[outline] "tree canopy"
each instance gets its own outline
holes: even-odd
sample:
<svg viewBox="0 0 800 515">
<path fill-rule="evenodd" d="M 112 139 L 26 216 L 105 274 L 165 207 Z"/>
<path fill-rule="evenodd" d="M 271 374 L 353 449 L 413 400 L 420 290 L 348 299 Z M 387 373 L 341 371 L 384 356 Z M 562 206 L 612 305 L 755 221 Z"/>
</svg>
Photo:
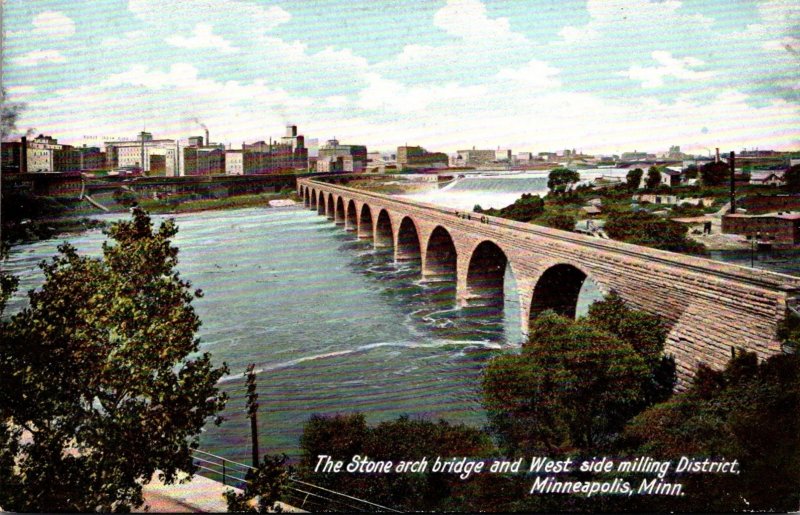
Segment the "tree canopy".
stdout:
<svg viewBox="0 0 800 515">
<path fill-rule="evenodd" d="M 0 374 L 4 381 L 0 396 L 0 477 L 4 477 L 0 505 L 14 511 L 125 511 L 142 503 L 142 487 L 158 469 L 166 482 L 176 481 L 178 471 L 194 472 L 191 453 L 203 425 L 223 409 L 226 398 L 215 386 L 228 367 L 214 367 L 209 354 L 200 352 L 196 333 L 201 323 L 191 304 L 199 294 L 176 271 L 178 249 L 169 240 L 178 232 L 173 220 L 164 221 L 156 231 L 147 213 L 136 209 L 131 220 L 114 223 L 107 233 L 114 242 L 103 244 L 103 258 L 82 257 L 69 244 L 61 244 L 58 255 L 41 266 L 46 279 L 41 289 L 29 292 L 29 306 L 1 325 Z"/>
<path fill-rule="evenodd" d="M 729 177 L 730 171 L 729 165 L 721 161 L 719 162 L 710 162 L 701 166 L 700 170 L 700 174 L 702 181 L 705 186 L 715 186 L 723 184 L 728 177 Z"/>
<path fill-rule="evenodd" d="M 566 191 L 572 184 L 577 183 L 580 179 L 580 174 L 576 171 L 571 170 L 564 168 L 556 168 L 549 173 L 547 187 L 554 193 L 558 193 Z"/>
<path fill-rule="evenodd" d="M 489 208 L 484 210 L 479 205 L 475 205 L 474 212 L 483 213 L 493 216 L 497 216 L 521 222 L 528 222 L 533 218 L 541 214 L 544 210 L 544 202 L 540 196 L 527 193 L 525 193 L 512 204 L 500 209 Z"/>
<path fill-rule="evenodd" d="M 788 169 L 785 173 L 784 178 L 786 185 L 787 190 L 793 193 L 800 193 L 800 165 L 794 165 Z"/>
<path fill-rule="evenodd" d="M 661 173 L 657 167 L 651 166 L 648 171 L 645 184 L 648 190 L 655 190 L 661 183 Z"/>
<path fill-rule="evenodd" d="M 705 255 L 705 246 L 701 243 L 693 241 L 686 236 L 687 228 L 678 223 L 644 211 L 631 212 L 627 211 L 610 212 L 604 229 L 611 238 L 622 241 L 669 251 Z"/>
<path fill-rule="evenodd" d="M 629 170 L 626 176 L 626 184 L 629 190 L 636 190 L 640 188 L 641 181 L 644 171 L 640 168 L 634 168 L 636 169 Z"/>
</svg>

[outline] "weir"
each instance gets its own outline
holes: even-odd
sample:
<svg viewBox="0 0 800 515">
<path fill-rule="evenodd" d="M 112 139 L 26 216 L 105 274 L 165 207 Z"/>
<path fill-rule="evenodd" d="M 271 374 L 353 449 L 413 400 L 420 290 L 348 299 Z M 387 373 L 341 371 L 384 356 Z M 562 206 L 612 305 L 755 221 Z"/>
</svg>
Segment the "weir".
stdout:
<svg viewBox="0 0 800 515">
<path fill-rule="evenodd" d="M 393 247 L 395 259 L 420 261 L 420 276 L 455 275 L 457 304 L 462 307 L 477 305 L 495 309 L 503 305 L 505 267 L 509 266 L 516 281 L 521 310 L 520 324 L 523 334 L 527 334 L 530 319 L 548 308 L 568 316 L 574 316 L 579 290 L 588 277 L 605 293 L 615 292 L 633 307 L 660 316 L 667 326 L 668 336 L 665 352 L 675 358 L 680 378 L 689 378 L 700 363 L 718 369 L 724 367 L 735 350 L 753 351 L 762 359 L 782 351 L 776 332 L 786 315 L 789 302 L 800 295 L 800 278 L 669 252 L 453 209 L 300 177 L 297 182 L 298 194 L 312 206 L 311 199 L 327 198 L 325 214 L 348 229 L 357 230 L 358 238 L 371 239 L 376 247 Z"/>
</svg>

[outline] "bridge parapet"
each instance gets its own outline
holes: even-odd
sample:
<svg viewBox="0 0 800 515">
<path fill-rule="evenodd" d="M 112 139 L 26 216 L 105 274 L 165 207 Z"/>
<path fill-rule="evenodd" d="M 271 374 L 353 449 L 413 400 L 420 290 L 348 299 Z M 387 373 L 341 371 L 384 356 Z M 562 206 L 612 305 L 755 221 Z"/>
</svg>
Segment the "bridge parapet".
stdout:
<svg viewBox="0 0 800 515">
<path fill-rule="evenodd" d="M 763 358 L 782 351 L 775 332 L 786 314 L 787 302 L 800 295 L 800 278 L 614 241 L 468 212 L 310 179 L 299 179 L 298 192 L 322 193 L 347 206 L 351 199 L 356 207 L 354 224 L 361 228 L 361 218 L 367 211 L 373 227 L 373 240 L 386 242 L 379 224 L 390 223 L 395 251 L 409 252 L 411 226 L 417 240 L 423 276 L 441 268 L 442 262 L 428 263 L 428 253 L 432 235 L 437 228 L 436 245 L 450 245 L 444 235 L 449 236 L 456 254 L 453 271 L 456 277 L 457 302 L 462 306 L 489 290 L 497 280 L 499 267 L 508 263 L 517 282 L 523 332 L 527 333 L 530 316 L 541 309 L 551 308 L 569 314 L 583 279 L 589 277 L 605 292 L 615 291 L 631 304 L 662 317 L 669 327 L 667 353 L 674 355 L 682 375 L 688 376 L 700 362 L 716 368 L 724 366 L 735 347 L 753 351 Z M 443 254 L 439 250 L 430 254 L 440 261 Z"/>
</svg>

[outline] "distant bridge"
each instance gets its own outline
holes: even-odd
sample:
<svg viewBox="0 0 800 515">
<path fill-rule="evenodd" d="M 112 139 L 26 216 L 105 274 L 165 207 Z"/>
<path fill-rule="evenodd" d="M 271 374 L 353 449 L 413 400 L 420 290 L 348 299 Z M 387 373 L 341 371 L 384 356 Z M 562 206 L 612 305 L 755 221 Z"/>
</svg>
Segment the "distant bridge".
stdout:
<svg viewBox="0 0 800 515">
<path fill-rule="evenodd" d="M 505 270 L 508 264 L 516 281 L 521 310 L 521 330 L 527 335 L 530 319 L 547 308 L 574 318 L 579 293 L 585 279 L 590 277 L 604 293 L 615 292 L 633 306 L 662 317 L 669 329 L 666 353 L 675 357 L 680 377 L 689 377 L 700 362 L 715 368 L 724 367 L 735 349 L 753 351 L 762 359 L 782 351 L 775 332 L 786 315 L 788 302 L 800 294 L 800 278 L 608 240 L 423 203 L 301 177 L 296 184 L 305 205 L 364 239 L 373 240 L 375 247 L 393 247 L 395 260 L 419 260 L 422 277 L 451 276 L 456 282 L 455 302 L 460 306 L 479 305 L 502 308 Z"/>
</svg>

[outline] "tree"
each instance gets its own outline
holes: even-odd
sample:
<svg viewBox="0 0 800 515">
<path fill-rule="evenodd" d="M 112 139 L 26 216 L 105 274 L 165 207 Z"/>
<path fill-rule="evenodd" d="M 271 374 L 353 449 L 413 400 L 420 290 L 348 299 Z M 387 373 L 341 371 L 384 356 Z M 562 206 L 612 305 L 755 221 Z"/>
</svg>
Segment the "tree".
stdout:
<svg viewBox="0 0 800 515">
<path fill-rule="evenodd" d="M 611 211 L 604 227 L 605 231 L 612 239 L 669 251 L 703 255 L 706 251 L 703 244 L 689 239 L 686 235 L 687 228 L 678 223 L 644 211 L 630 212 L 621 212 Z"/>
<path fill-rule="evenodd" d="M 793 354 L 774 355 L 762 363 L 753 353 L 740 353 L 733 358 L 723 372 L 700 367 L 690 388 L 666 402 L 654 406 L 637 416 L 625 431 L 631 455 L 676 460 L 682 456 L 697 457 L 722 457 L 739 462 L 740 474 L 688 474 L 677 480 L 684 483 L 685 496 L 669 498 L 668 506 L 653 498 L 643 511 L 715 512 L 766 511 L 793 511 L 800 503 L 800 437 L 800 356 Z"/>
<path fill-rule="evenodd" d="M 644 171 L 640 168 L 636 168 L 629 171 L 626 176 L 626 184 L 629 190 L 636 190 L 640 188 L 641 181 Z"/>
<path fill-rule="evenodd" d="M 715 186 L 723 184 L 729 176 L 730 172 L 729 165 L 721 161 L 719 162 L 710 162 L 701 166 L 700 170 L 700 174 L 702 181 L 705 186 Z"/>
<path fill-rule="evenodd" d="M 17 121 L 20 115 L 27 105 L 23 103 L 8 101 L 6 87 L 0 87 L 0 140 L 4 140 L 17 130 Z"/>
<path fill-rule="evenodd" d="M 194 336 L 201 323 L 190 302 L 203 292 L 190 290 L 190 283 L 181 279 L 176 269 L 178 249 L 169 240 L 178 232 L 173 220 L 167 220 L 155 231 L 148 214 L 136 208 L 131 220 L 114 223 L 107 233 L 115 244 L 104 243 L 102 258 L 81 257 L 71 245 L 61 244 L 57 257 L 41 265 L 46 279 L 40 290 L 29 292 L 29 306 L 0 326 L 0 375 L 4 382 L 0 394 L 0 462 L 3 487 L 0 491 L 0 506 L 15 511 L 125 511 L 142 504 L 142 487 L 158 469 L 167 484 L 176 480 L 179 471 L 194 472 L 191 454 L 205 421 L 219 414 L 227 398 L 215 386 L 228 367 L 213 367 L 209 353 L 199 353 L 199 340 Z"/>
<path fill-rule="evenodd" d="M 572 184 L 576 183 L 580 180 L 580 176 L 578 172 L 564 168 L 556 168 L 549 173 L 547 186 L 552 192 L 557 194 L 566 191 Z"/>
<path fill-rule="evenodd" d="M 661 173 L 656 166 L 651 166 L 648 171 L 647 177 L 645 182 L 647 190 L 655 190 L 661 183 Z"/>
<path fill-rule="evenodd" d="M 538 218 L 537 222 L 549 227 L 566 231 L 574 231 L 576 220 L 575 216 L 568 212 L 563 210 L 559 210 L 547 209 L 543 215 Z"/>
<path fill-rule="evenodd" d="M 649 372 L 645 361 L 630 344 L 586 319 L 571 320 L 549 311 L 539 315 L 532 325 L 528 343 L 519 354 L 504 355 L 494 359 L 487 368 L 483 380 L 484 404 L 487 410 L 491 428 L 497 434 L 507 451 L 517 455 L 547 451 L 550 455 L 584 449 L 595 452 L 609 441 L 641 407 Z"/>
<path fill-rule="evenodd" d="M 494 455 L 495 449 L 488 435 L 479 429 L 440 421 L 436 422 L 409 418 L 405 416 L 370 427 L 366 423 L 363 415 L 359 413 L 329 417 L 313 415 L 305 426 L 301 440 L 302 458 L 299 469 L 302 478 L 312 483 L 387 506 L 412 511 L 439 511 L 451 496 L 451 492 L 464 483 L 457 475 L 430 473 L 431 460 L 438 456 L 442 458 L 455 457 L 483 458 Z M 314 472 L 318 455 L 322 454 L 347 463 L 356 455 L 367 456 L 374 461 L 415 461 L 426 457 L 429 461 L 427 472 L 370 474 Z"/>
<path fill-rule="evenodd" d="M 696 164 L 689 164 L 683 171 L 684 176 L 688 179 L 693 179 L 697 178 L 698 174 L 698 168 Z"/>
<path fill-rule="evenodd" d="M 291 469 L 285 465 L 288 457 L 285 455 L 265 456 L 256 469 L 250 469 L 245 478 L 246 482 L 244 492 L 238 493 L 231 489 L 224 491 L 228 512 L 267 513 L 282 513 L 283 509 L 279 502 L 287 492 Z"/>
<path fill-rule="evenodd" d="M 800 193 L 800 165 L 794 165 L 787 170 L 784 175 L 785 184 L 787 190 L 793 193 Z"/>
<path fill-rule="evenodd" d="M 473 209 L 474 212 L 481 213 L 485 213 L 491 216 L 497 216 L 517 221 L 528 222 L 533 218 L 541 214 L 544 210 L 544 202 L 540 196 L 531 194 L 525 193 L 512 204 L 498 210 L 493 208 L 483 210 L 480 205 L 476 205 Z"/>
</svg>

